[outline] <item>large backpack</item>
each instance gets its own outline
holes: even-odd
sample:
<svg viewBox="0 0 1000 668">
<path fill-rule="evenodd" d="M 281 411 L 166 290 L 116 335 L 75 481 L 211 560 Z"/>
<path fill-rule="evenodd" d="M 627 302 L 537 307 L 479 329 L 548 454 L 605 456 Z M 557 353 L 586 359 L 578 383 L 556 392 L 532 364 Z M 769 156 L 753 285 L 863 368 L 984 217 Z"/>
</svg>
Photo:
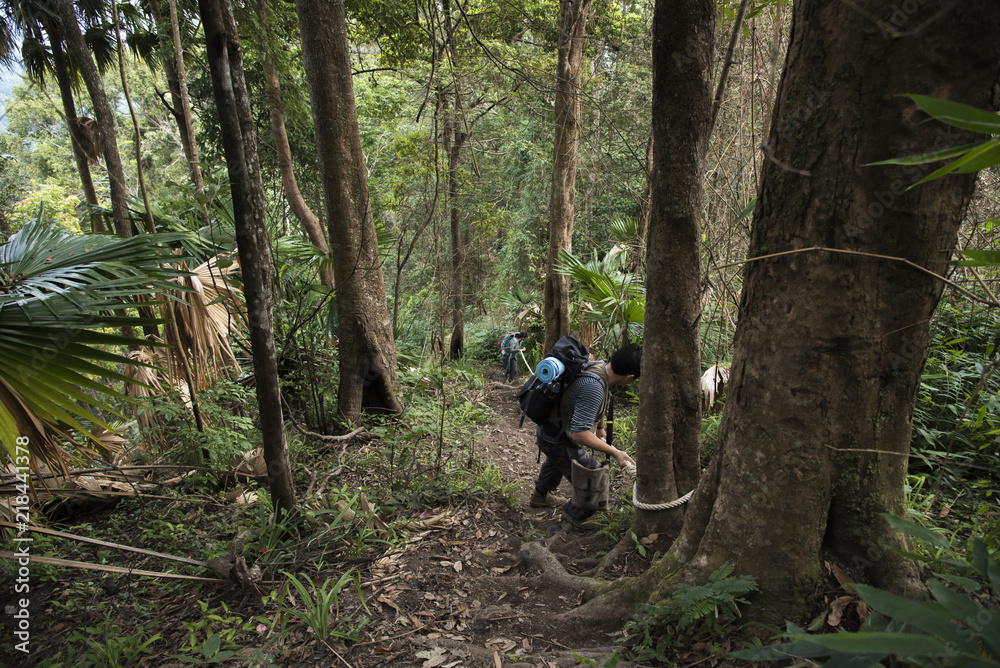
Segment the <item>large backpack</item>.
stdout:
<svg viewBox="0 0 1000 668">
<path fill-rule="evenodd" d="M 537 370 L 522 386 L 515 395 L 521 411 L 521 426 L 526 416 L 538 425 L 548 426 L 553 424 L 554 413 L 558 413 L 561 398 L 572 383 L 582 375 L 587 375 L 597 378 L 607 385 L 606 372 L 602 375 L 598 372 L 603 370 L 603 363 L 590 361 L 588 348 L 572 336 L 563 336 L 554 344 L 547 357 L 556 358 L 565 368 L 557 377 L 544 383 L 538 376 Z M 587 367 L 601 365 L 601 370 L 589 371 Z"/>
<path fill-rule="evenodd" d="M 501 351 L 501 353 L 506 349 L 509 343 L 511 338 L 518 332 L 516 330 L 507 333 L 499 339 L 497 344 Z"/>
</svg>

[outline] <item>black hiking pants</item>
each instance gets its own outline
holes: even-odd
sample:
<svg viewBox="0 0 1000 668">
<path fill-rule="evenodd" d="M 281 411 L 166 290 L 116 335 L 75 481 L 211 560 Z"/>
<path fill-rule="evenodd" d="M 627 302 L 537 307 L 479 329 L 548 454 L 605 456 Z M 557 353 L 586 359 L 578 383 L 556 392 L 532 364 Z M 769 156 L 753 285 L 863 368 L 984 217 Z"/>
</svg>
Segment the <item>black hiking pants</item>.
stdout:
<svg viewBox="0 0 1000 668">
<path fill-rule="evenodd" d="M 564 477 L 572 486 L 572 459 L 589 469 L 599 469 L 602 465 L 591 453 L 589 448 L 578 446 L 562 433 L 556 439 L 545 435 L 543 428 L 539 426 L 536 431 L 536 442 L 541 452 L 545 454 L 546 458 L 542 465 L 535 483 L 536 491 L 543 496 L 550 492 L 555 492 Z M 574 519 L 583 520 L 593 515 L 596 511 L 585 510 L 573 504 L 572 498 L 564 505 L 563 510 Z"/>
<path fill-rule="evenodd" d="M 509 353 L 504 356 L 504 373 L 507 381 L 512 382 L 517 376 L 518 370 L 518 366 L 516 354 Z"/>
</svg>

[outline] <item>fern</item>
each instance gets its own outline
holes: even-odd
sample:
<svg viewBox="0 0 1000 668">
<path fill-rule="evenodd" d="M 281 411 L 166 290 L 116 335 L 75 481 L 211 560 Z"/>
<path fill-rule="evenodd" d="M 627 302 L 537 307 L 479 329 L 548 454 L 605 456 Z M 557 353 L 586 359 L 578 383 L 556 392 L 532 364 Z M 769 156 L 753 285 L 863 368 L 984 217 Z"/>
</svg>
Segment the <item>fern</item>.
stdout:
<svg viewBox="0 0 1000 668">
<path fill-rule="evenodd" d="M 671 627 L 676 625 L 676 631 L 681 631 L 692 623 L 711 618 L 711 624 L 703 630 L 719 637 L 722 633 L 721 622 L 729 618 L 740 616 L 738 605 L 747 603 L 743 596 L 758 589 L 752 576 L 732 576 L 733 565 L 727 562 L 709 576 L 706 584 L 694 586 L 681 583 L 675 586 L 674 595 L 662 605 L 638 604 L 637 613 L 626 625 L 626 641 L 630 642 L 637 661 L 669 661 L 668 651 L 677 638 Z"/>
<path fill-rule="evenodd" d="M 721 616 L 739 616 L 738 603 L 748 603 L 742 596 L 757 590 L 754 578 L 750 576 L 729 577 L 734 569 L 732 564 L 727 562 L 709 576 L 708 582 L 703 585 L 693 586 L 682 583 L 677 585 L 672 600 L 674 606 L 682 611 L 678 624 L 683 630 L 690 623 L 712 615 L 717 619 Z"/>
</svg>

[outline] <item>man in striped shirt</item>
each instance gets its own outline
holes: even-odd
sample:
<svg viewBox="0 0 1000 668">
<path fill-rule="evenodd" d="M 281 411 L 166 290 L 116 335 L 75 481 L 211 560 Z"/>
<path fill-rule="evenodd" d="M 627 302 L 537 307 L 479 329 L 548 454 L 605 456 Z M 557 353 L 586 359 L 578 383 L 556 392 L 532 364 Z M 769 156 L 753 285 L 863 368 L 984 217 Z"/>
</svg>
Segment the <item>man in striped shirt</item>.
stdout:
<svg viewBox="0 0 1000 668">
<path fill-rule="evenodd" d="M 562 519 L 581 529 L 595 528 L 586 520 L 597 511 L 581 508 L 569 500 L 553 494 L 564 477 L 572 483 L 572 461 L 591 470 L 602 467 L 591 451 L 602 452 L 615 458 L 620 466 L 634 462 L 629 455 L 607 443 L 604 422 L 610 386 L 624 386 L 639 378 L 641 367 L 642 347 L 636 344 L 629 344 L 614 354 L 610 361 L 590 363 L 577 377 L 564 392 L 549 424 L 537 426 L 536 441 L 540 450 L 546 455 L 529 501 L 530 507 L 552 507 L 563 506 Z"/>
</svg>

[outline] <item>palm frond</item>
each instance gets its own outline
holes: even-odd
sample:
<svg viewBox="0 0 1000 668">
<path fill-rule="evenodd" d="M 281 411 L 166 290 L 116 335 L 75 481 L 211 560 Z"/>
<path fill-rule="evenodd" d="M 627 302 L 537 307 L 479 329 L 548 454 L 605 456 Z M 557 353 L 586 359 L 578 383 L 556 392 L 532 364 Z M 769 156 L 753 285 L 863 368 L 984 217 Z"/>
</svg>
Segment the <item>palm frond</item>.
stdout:
<svg viewBox="0 0 1000 668">
<path fill-rule="evenodd" d="M 129 359 L 113 351 L 125 345 L 144 345 L 140 339 L 109 333 L 104 329 L 163 322 L 154 318 L 138 318 L 129 314 L 139 297 L 147 295 L 185 272 L 170 267 L 171 246 L 181 238 L 178 234 L 146 235 L 124 240 L 115 237 L 72 235 L 38 217 L 0 246 L 0 383 L 0 439 L 12 455 L 19 437 L 27 437 L 32 467 L 47 465 L 51 470 L 65 469 L 66 461 L 73 458 L 60 443 L 75 443 L 84 455 L 94 450 L 78 440 L 96 441 L 95 429 L 113 430 L 99 414 L 121 415 L 109 403 L 129 400 L 123 393 L 108 386 L 110 382 L 127 383 L 132 380 L 115 368 Z"/>
<path fill-rule="evenodd" d="M 183 375 L 184 364 L 189 363 L 192 374 L 191 382 L 197 390 L 206 389 L 211 379 L 226 374 L 226 369 L 239 370 L 239 363 L 229 343 L 230 337 L 243 331 L 243 320 L 235 315 L 241 312 L 242 292 L 226 279 L 240 267 L 234 258 L 218 256 L 198 266 L 188 275 L 178 279 L 177 284 L 183 291 L 162 303 L 161 312 L 164 318 L 174 323 L 166 329 L 165 341 L 170 345 L 167 382 L 176 388 Z"/>
<path fill-rule="evenodd" d="M 630 217 L 617 216 L 611 220 L 610 225 L 613 240 L 618 244 L 635 245 L 638 235 L 638 218 Z"/>
</svg>

